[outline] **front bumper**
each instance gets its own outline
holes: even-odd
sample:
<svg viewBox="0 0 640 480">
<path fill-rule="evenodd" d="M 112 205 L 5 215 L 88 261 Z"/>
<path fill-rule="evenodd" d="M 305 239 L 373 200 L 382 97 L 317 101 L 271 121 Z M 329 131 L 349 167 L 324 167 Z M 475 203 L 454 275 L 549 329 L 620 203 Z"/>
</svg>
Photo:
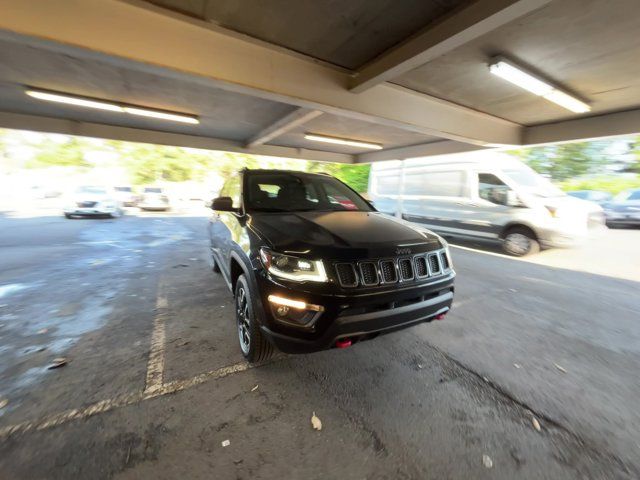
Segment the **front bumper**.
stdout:
<svg viewBox="0 0 640 480">
<path fill-rule="evenodd" d="M 356 342 L 432 320 L 437 316 L 449 311 L 453 302 L 455 272 L 451 271 L 438 278 L 433 278 L 429 282 L 408 286 L 402 289 L 398 284 L 392 289 L 387 288 L 365 293 L 339 294 L 315 294 L 311 292 L 301 292 L 273 282 L 267 278 L 260 278 L 258 281 L 265 321 L 260 327 L 263 334 L 280 350 L 286 353 L 306 353 L 332 348 L 338 340 L 347 338 Z M 307 303 L 321 306 L 323 310 L 311 328 L 294 327 L 276 320 L 268 301 L 268 295 L 276 295 L 296 299 L 304 298 Z"/>
<path fill-rule="evenodd" d="M 91 216 L 108 215 L 115 213 L 118 209 L 115 207 L 106 207 L 97 206 L 93 207 L 80 208 L 82 207 L 72 208 L 72 207 L 63 209 L 66 215 L 87 216 Z"/>
</svg>

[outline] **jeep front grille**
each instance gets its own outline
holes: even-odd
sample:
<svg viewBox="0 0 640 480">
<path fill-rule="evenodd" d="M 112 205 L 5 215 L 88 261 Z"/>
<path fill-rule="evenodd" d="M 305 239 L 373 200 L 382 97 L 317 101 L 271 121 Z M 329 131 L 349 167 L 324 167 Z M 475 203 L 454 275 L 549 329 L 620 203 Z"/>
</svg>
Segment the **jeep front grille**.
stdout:
<svg viewBox="0 0 640 480">
<path fill-rule="evenodd" d="M 378 260 L 368 260 L 357 262 L 341 262 L 334 265 L 338 283 L 343 287 L 368 287 L 421 280 L 445 274 L 451 269 L 445 250 L 423 254 L 393 258 L 386 258 Z"/>
<path fill-rule="evenodd" d="M 336 270 L 338 278 L 339 283 L 344 287 L 354 287 L 358 285 L 358 277 L 353 264 L 349 263 L 340 263 L 336 265 Z"/>
</svg>

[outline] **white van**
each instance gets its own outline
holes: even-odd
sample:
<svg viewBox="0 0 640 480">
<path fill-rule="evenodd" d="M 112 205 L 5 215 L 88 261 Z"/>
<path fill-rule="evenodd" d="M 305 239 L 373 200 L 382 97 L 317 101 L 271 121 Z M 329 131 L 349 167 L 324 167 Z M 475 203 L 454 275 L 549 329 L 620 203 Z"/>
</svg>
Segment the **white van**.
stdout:
<svg viewBox="0 0 640 480">
<path fill-rule="evenodd" d="M 446 155 L 411 160 L 374 163 L 370 174 L 368 194 L 378 210 L 424 226 L 443 235 L 490 239 L 502 242 L 505 252 L 518 256 L 534 253 L 542 247 L 572 246 L 588 237 L 590 227 L 604 227 L 604 215 L 601 207 L 594 203 L 570 197 L 523 163 L 506 153 L 494 151 L 480 151 L 460 154 Z"/>
</svg>

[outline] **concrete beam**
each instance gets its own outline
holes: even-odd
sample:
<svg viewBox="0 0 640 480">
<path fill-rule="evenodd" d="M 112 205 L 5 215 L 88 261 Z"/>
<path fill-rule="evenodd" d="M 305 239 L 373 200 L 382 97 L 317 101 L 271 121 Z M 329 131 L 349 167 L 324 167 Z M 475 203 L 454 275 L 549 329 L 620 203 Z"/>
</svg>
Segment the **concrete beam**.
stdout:
<svg viewBox="0 0 640 480">
<path fill-rule="evenodd" d="M 384 53 L 358 71 L 357 75 L 352 81 L 350 91 L 360 93 L 384 82 L 391 80 L 489 32 L 547 4 L 551 0 L 478 0 L 437 23 L 427 26 L 423 31 Z"/>
<path fill-rule="evenodd" d="M 397 160 L 403 160 L 411 158 L 416 158 L 428 156 L 467 152 L 482 149 L 484 148 L 476 145 L 446 140 L 433 142 L 403 147 L 382 150 L 360 154 L 356 156 L 355 163 L 370 163 L 378 161 Z"/>
<path fill-rule="evenodd" d="M 597 138 L 636 134 L 640 134 L 640 109 L 632 110 L 582 118 L 528 127 L 523 130 L 523 145 L 535 145 L 583 140 L 584 141 Z"/>
<path fill-rule="evenodd" d="M 261 131 L 246 142 L 246 146 L 249 148 L 264 144 L 290 130 L 309 121 L 317 117 L 323 113 L 318 110 L 310 110 L 303 108 L 299 108 L 292 112 Z"/>
<path fill-rule="evenodd" d="M 522 126 L 438 99 L 384 83 L 357 95 L 348 91 L 351 74 L 245 38 L 225 33 L 209 23 L 168 11 L 145 2 L 109 0 L 85 0 L 81 2 L 65 0 L 30 0 L 26 2 L 0 0 L 0 28 L 10 35 L 23 35 L 53 42 L 61 49 L 83 50 L 87 54 L 136 63 L 141 70 L 170 72 L 202 80 L 215 87 L 311 109 L 478 145 L 495 144 L 520 144 Z"/>
<path fill-rule="evenodd" d="M 326 162 L 345 163 L 353 163 L 354 157 L 348 154 L 336 153 L 314 150 L 278 146 L 264 145 L 248 148 L 241 142 L 215 138 L 165 132 L 93 123 L 39 116 L 0 112 L 0 128 L 64 134 L 88 137 L 164 145 L 196 148 L 259 155 Z"/>
</svg>

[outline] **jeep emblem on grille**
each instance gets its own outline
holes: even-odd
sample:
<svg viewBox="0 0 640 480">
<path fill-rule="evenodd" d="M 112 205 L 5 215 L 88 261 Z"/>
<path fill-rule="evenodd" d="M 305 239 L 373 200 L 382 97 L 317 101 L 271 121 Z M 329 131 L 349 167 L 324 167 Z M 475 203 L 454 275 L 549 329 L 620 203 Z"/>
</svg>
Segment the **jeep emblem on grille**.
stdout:
<svg viewBox="0 0 640 480">
<path fill-rule="evenodd" d="M 396 251 L 396 255 L 406 255 L 411 254 L 411 249 L 409 248 L 397 248 Z"/>
</svg>

